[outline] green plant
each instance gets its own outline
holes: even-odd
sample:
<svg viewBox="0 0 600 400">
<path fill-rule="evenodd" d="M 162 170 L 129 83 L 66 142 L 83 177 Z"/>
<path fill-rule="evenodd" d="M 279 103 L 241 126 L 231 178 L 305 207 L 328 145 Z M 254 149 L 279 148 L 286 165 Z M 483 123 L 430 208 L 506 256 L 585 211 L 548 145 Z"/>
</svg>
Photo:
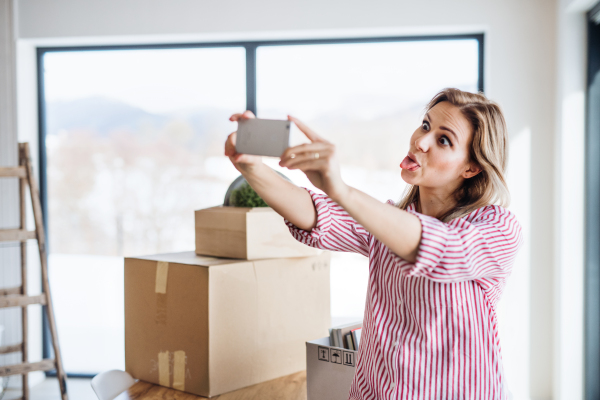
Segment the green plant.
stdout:
<svg viewBox="0 0 600 400">
<path fill-rule="evenodd" d="M 268 205 L 254 190 L 246 181 L 245 183 L 231 193 L 231 205 L 237 207 L 268 207 Z"/>
</svg>

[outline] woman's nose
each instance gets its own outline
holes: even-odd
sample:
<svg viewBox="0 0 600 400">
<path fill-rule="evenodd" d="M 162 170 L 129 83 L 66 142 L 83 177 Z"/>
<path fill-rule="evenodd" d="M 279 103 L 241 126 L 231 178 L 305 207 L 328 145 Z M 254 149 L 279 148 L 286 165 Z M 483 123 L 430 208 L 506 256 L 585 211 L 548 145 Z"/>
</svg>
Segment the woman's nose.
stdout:
<svg viewBox="0 0 600 400">
<path fill-rule="evenodd" d="M 423 152 L 427 152 L 429 148 L 429 136 L 430 135 L 426 134 L 415 140 L 415 148 Z"/>
</svg>

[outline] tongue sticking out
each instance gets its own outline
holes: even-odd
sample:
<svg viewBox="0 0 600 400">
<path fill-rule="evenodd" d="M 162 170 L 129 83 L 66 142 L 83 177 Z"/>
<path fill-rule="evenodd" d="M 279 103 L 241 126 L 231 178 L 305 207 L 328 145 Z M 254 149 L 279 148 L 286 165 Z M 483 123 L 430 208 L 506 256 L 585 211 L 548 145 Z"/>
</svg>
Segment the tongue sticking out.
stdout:
<svg viewBox="0 0 600 400">
<path fill-rule="evenodd" d="M 419 164 L 418 164 L 414 161 L 408 156 L 406 156 L 404 160 L 401 162 L 400 166 L 402 169 L 406 169 L 412 171 L 417 170 L 415 169 L 419 168 Z"/>
</svg>

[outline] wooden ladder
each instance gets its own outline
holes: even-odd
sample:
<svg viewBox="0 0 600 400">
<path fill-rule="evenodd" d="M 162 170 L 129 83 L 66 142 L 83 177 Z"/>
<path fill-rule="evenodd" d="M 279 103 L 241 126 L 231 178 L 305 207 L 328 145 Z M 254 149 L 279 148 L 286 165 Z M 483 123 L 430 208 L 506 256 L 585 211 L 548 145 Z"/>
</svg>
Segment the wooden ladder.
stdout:
<svg viewBox="0 0 600 400">
<path fill-rule="evenodd" d="M 0 377 L 12 375 L 22 375 L 22 400 L 29 400 L 28 372 L 56 370 L 61 393 L 62 400 L 68 400 L 65 374 L 62 363 L 53 308 L 51 299 L 48 275 L 46 244 L 41 205 L 38 188 L 33 171 L 28 143 L 19 143 L 19 167 L 0 167 L 0 178 L 5 177 L 19 178 L 20 216 L 20 229 L 0 229 L 0 242 L 20 242 L 21 274 L 21 286 L 9 288 L 0 289 L 0 308 L 13 307 L 22 307 L 22 343 L 0 346 L 0 354 L 4 354 L 18 352 L 22 352 L 22 364 L 0 366 Z M 38 362 L 28 362 L 28 344 L 27 305 L 38 304 L 45 305 L 53 346 L 55 359 L 44 359 Z M 27 273 L 26 242 L 30 239 L 37 239 L 41 264 L 42 282 L 42 295 L 27 296 Z M 26 191 L 27 185 L 29 189 L 35 223 L 35 230 L 29 232 L 26 227 Z"/>
</svg>

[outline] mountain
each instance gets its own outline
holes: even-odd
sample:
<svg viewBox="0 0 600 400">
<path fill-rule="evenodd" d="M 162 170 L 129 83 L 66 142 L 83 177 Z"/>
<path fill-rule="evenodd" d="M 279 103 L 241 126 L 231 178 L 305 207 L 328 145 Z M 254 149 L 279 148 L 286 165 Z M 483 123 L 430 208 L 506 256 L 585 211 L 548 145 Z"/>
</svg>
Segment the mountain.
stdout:
<svg viewBox="0 0 600 400">
<path fill-rule="evenodd" d="M 140 109 L 121 102 L 99 97 L 93 97 L 82 99 L 48 103 L 46 111 L 47 135 L 55 135 L 60 130 L 84 129 L 94 131 L 102 136 L 116 129 L 125 129 L 135 131 L 142 123 L 161 126 L 169 119 L 163 116 L 152 114 Z"/>
<path fill-rule="evenodd" d="M 195 136 L 202 136 L 213 127 L 229 123 L 228 118 L 231 113 L 227 110 L 207 108 L 187 110 L 168 114 L 160 114 L 150 113 L 134 106 L 114 100 L 101 97 L 92 97 L 68 101 L 52 102 L 47 104 L 46 115 L 47 135 L 55 135 L 61 130 L 83 129 L 94 132 L 98 135 L 104 136 L 115 130 L 127 130 L 134 133 L 139 131 L 142 126 L 150 126 L 156 129 L 160 129 L 175 120 L 184 121 L 191 127 L 194 132 Z"/>
</svg>

